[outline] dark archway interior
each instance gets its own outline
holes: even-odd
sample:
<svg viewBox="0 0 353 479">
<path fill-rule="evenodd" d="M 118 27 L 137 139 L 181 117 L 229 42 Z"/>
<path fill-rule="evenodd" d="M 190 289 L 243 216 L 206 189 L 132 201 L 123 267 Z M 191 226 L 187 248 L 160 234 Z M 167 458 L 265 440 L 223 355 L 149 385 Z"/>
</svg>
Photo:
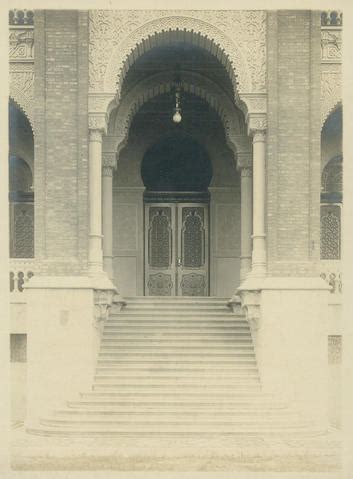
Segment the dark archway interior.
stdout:
<svg viewBox="0 0 353 479">
<path fill-rule="evenodd" d="M 193 192 L 206 191 L 212 178 L 212 166 L 208 156 L 205 150 L 197 141 L 192 138 L 182 134 L 173 134 L 163 138 L 147 150 L 144 156 L 141 167 L 141 175 L 147 191 L 163 191 L 178 192 L 183 191 Z"/>
<path fill-rule="evenodd" d="M 219 85 L 228 95 L 231 100 L 233 97 L 233 89 L 231 80 L 225 68 L 215 56 L 203 49 L 187 43 L 177 42 L 161 47 L 156 47 L 145 53 L 130 67 L 123 84 L 122 94 L 124 94 L 132 88 L 139 82 L 155 74 L 168 71 L 173 71 L 177 77 L 180 70 L 202 74 Z"/>
</svg>

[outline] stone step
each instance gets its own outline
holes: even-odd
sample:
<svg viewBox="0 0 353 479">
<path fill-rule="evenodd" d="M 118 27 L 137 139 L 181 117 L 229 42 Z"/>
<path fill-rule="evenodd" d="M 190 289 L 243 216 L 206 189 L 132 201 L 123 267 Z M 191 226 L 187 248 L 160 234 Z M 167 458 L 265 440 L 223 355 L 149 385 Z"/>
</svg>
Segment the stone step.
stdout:
<svg viewBox="0 0 353 479">
<path fill-rule="evenodd" d="M 144 352 L 156 354 L 163 353 L 170 355 L 175 353 L 184 352 L 185 354 L 214 353 L 225 354 L 229 352 L 239 353 L 244 352 L 252 353 L 254 350 L 251 344 L 240 345 L 238 344 L 220 345 L 215 344 L 199 345 L 178 345 L 170 344 L 172 345 L 156 343 L 158 344 L 139 344 L 137 345 L 133 344 L 118 344 L 120 345 L 112 344 L 113 345 L 105 344 L 100 347 L 100 354 L 121 353 L 125 352 L 130 353 L 144 353 Z"/>
<path fill-rule="evenodd" d="M 179 296 L 181 297 L 173 296 L 137 296 L 135 297 L 124 297 L 126 304 L 126 308 L 130 305 L 139 304 L 152 304 L 156 305 L 177 304 L 187 304 L 191 305 L 195 304 L 221 304 L 226 305 L 230 299 L 225 297 L 205 296 Z"/>
<path fill-rule="evenodd" d="M 114 332 L 130 334 L 135 334 L 137 330 L 140 334 L 149 333 L 155 333 L 182 334 L 197 333 L 206 334 L 215 334 L 213 333 L 224 334 L 230 333 L 238 334 L 243 333 L 250 334 L 250 329 L 248 325 L 244 325 L 240 326 L 232 323 L 224 324 L 218 324 L 215 322 L 209 325 L 205 325 L 186 322 L 183 324 L 177 324 L 169 322 L 165 323 L 141 322 L 125 321 L 127 322 L 106 323 L 104 327 L 103 334 L 111 333 Z"/>
<path fill-rule="evenodd" d="M 122 354 L 120 358 L 114 358 L 108 357 L 102 358 L 98 358 L 98 366 L 119 365 L 125 365 L 127 364 L 135 366 L 140 365 L 170 365 L 178 367 L 186 365 L 192 365 L 204 363 L 209 367 L 235 367 L 241 365 L 249 365 L 256 366 L 256 361 L 255 357 L 239 356 L 235 358 L 232 356 L 229 358 L 220 357 L 216 356 L 212 357 L 212 361 L 209 356 L 198 357 L 196 362 L 194 358 L 185 358 L 185 356 L 180 356 L 175 359 L 166 358 L 163 356 L 144 358 L 128 357 Z"/>
<path fill-rule="evenodd" d="M 158 311 L 178 311 L 176 312 L 183 311 L 222 311 L 227 314 L 233 311 L 224 303 L 215 303 L 197 302 L 181 303 L 173 302 L 167 303 L 144 303 L 131 303 L 121 309 L 119 312 L 124 313 L 130 311 L 151 311 L 149 310 Z"/>
<path fill-rule="evenodd" d="M 171 361 L 177 361 L 180 359 L 190 359 L 197 361 L 203 358 L 209 361 L 217 358 L 230 359 L 242 358 L 255 359 L 255 355 L 253 351 L 239 351 L 225 352 L 222 350 L 217 351 L 207 350 L 195 352 L 186 352 L 184 348 L 179 351 L 173 351 L 157 352 L 153 349 L 151 352 L 145 351 L 129 351 L 127 350 L 123 351 L 119 349 L 119 351 L 113 352 L 106 352 L 104 351 L 99 353 L 99 359 L 119 359 L 126 360 L 128 357 L 132 359 L 137 359 L 142 357 L 146 360 L 158 358 Z"/>
<path fill-rule="evenodd" d="M 168 331 L 148 330 L 144 331 L 139 328 L 136 328 L 131 331 L 127 331 L 127 328 L 120 328 L 115 330 L 103 331 L 102 340 L 112 340 L 117 339 L 130 340 L 134 341 L 136 338 L 147 339 L 158 339 L 169 340 L 174 339 L 179 341 L 186 340 L 222 340 L 233 341 L 237 339 L 242 340 L 251 340 L 252 338 L 249 330 L 229 331 L 230 330 L 222 331 L 197 331 L 193 332 L 189 330 L 188 332 L 176 330 L 177 331 Z"/>
<path fill-rule="evenodd" d="M 127 392 L 138 394 L 141 392 L 146 393 L 158 393 L 165 394 L 182 393 L 191 394 L 200 392 L 204 394 L 212 394 L 213 392 L 218 394 L 225 393 L 234 393 L 237 391 L 245 391 L 249 392 L 254 391 L 261 391 L 261 384 L 258 382 L 239 382 L 232 384 L 199 383 L 187 384 L 183 383 L 167 384 L 169 383 L 160 382 L 142 383 L 141 381 L 138 383 L 115 383 L 111 382 L 99 383 L 94 383 L 92 387 L 92 391 L 101 391 L 105 392 L 110 391 L 115 391 L 118 393 L 126 394 Z"/>
<path fill-rule="evenodd" d="M 227 319 L 233 321 L 246 321 L 244 315 L 236 315 L 230 310 L 214 310 L 216 311 L 208 310 L 202 310 L 198 309 L 194 311 L 189 309 L 177 311 L 174 309 L 153 309 L 147 311 L 142 309 L 141 310 L 127 309 L 129 308 L 116 312 L 112 311 L 108 320 L 109 321 L 124 317 L 148 318 L 159 317 L 159 316 L 177 320 L 179 317 L 187 317 L 196 319 L 201 318 L 208 317 L 222 319 Z"/>
<path fill-rule="evenodd" d="M 174 346 L 185 345 L 188 347 L 199 347 L 204 345 L 219 346 L 219 347 L 226 346 L 226 347 L 231 346 L 235 347 L 238 345 L 252 345 L 251 337 L 243 338 L 201 338 L 193 339 L 195 338 L 176 339 L 157 337 L 150 338 L 142 337 L 137 334 L 135 338 L 108 338 L 104 336 L 101 341 L 103 347 L 115 346 L 138 345 L 145 346 L 149 345 L 153 346 L 162 346 L 167 345 Z"/>
<path fill-rule="evenodd" d="M 154 388 L 151 388 L 146 390 L 140 389 L 137 393 L 136 389 L 129 391 L 126 387 L 123 392 L 121 387 L 119 390 L 107 390 L 103 388 L 99 390 L 95 390 L 83 393 L 81 393 L 81 398 L 115 398 L 127 400 L 138 397 L 141 400 L 148 398 L 156 399 L 159 401 L 163 399 L 176 399 L 186 401 L 191 398 L 196 399 L 202 399 L 206 395 L 209 400 L 211 398 L 218 401 L 228 401 L 233 398 L 245 397 L 250 398 L 254 395 L 262 393 L 260 388 L 251 389 L 247 387 L 245 388 L 235 388 L 208 390 L 205 388 L 207 392 L 201 389 L 197 391 L 184 388 L 177 388 L 173 391 L 170 387 L 163 391 L 160 387 Z"/>
<path fill-rule="evenodd" d="M 249 374 L 225 374 L 221 375 L 215 374 L 211 375 L 203 374 L 204 375 L 186 374 L 180 375 L 180 373 L 164 375 L 161 374 L 139 375 L 132 374 L 128 375 L 100 373 L 95 375 L 94 380 L 99 383 L 106 382 L 126 383 L 126 381 L 138 382 L 142 384 L 147 383 L 159 381 L 166 383 L 178 384 L 183 382 L 188 383 L 204 382 L 208 384 L 216 384 L 221 383 L 238 384 L 238 381 L 245 382 L 259 382 L 259 377 L 257 372 Z"/>
<path fill-rule="evenodd" d="M 165 398 L 161 399 L 154 397 L 150 400 L 147 400 L 141 395 L 129 398 L 117 398 L 113 395 L 109 394 L 108 396 L 90 392 L 92 393 L 80 393 L 81 399 L 68 401 L 67 402 L 68 407 L 88 407 L 86 408 L 102 407 L 109 408 L 114 407 L 119 408 L 119 410 L 135 408 L 140 411 L 148 409 L 157 410 L 162 410 L 168 408 L 175 410 L 193 410 L 191 409 L 201 410 L 211 408 L 215 410 L 225 410 L 244 408 L 253 410 L 276 409 L 287 409 L 286 402 L 267 394 L 259 394 L 253 393 L 250 395 L 238 392 L 237 395 L 223 398 L 218 396 L 213 401 L 208 397 L 197 395 L 195 397 L 191 396 L 186 399 Z"/>
<path fill-rule="evenodd" d="M 280 409 L 260 408 L 222 408 L 221 410 L 209 407 L 198 410 L 194 406 L 189 409 L 166 407 L 162 410 L 161 408 L 150 408 L 139 406 L 139 408 L 134 408 L 128 405 L 124 410 L 120 407 L 106 406 L 92 406 L 89 408 L 81 406 L 76 406 L 65 409 L 58 409 L 52 412 L 57 416 L 86 416 L 105 417 L 111 415 L 115 417 L 118 416 L 132 418 L 147 418 L 157 420 L 161 417 L 170 417 L 171 414 L 179 418 L 208 418 L 210 417 L 239 419 L 248 416 L 252 418 L 260 416 L 271 417 L 299 418 L 298 414 L 294 411 L 289 411 L 285 408 Z"/>
<path fill-rule="evenodd" d="M 44 426 L 46 427 L 38 426 L 27 427 L 26 432 L 45 437 L 86 437 L 90 438 L 95 437 L 122 437 L 139 438 L 143 437 L 150 438 L 172 438 L 176 437 L 181 438 L 207 438 L 207 440 L 216 439 L 222 437 L 237 437 L 250 440 L 253 437 L 276 437 L 276 439 L 282 436 L 285 438 L 291 437 L 296 438 L 301 438 L 306 437 L 311 438 L 322 434 L 322 429 L 307 428 L 286 429 L 283 427 L 278 428 L 268 427 L 264 427 L 260 429 L 255 427 L 238 427 L 229 431 L 223 428 L 217 429 L 208 427 L 204 429 L 192 427 L 188 428 L 184 427 L 180 430 L 173 427 L 154 430 L 150 427 L 139 427 L 132 430 L 129 428 L 119 428 L 101 429 L 90 427 L 84 429 L 76 427 L 68 427 L 60 429 L 56 427 Z"/>
<path fill-rule="evenodd" d="M 280 417 L 272 418 L 260 417 L 252 418 L 248 417 L 243 419 L 229 418 L 225 421 L 220 418 L 199 418 L 198 422 L 196 417 L 189 419 L 181 418 L 177 419 L 172 417 L 152 418 L 119 418 L 93 417 L 79 417 L 73 416 L 65 417 L 55 416 L 51 418 L 40 418 L 40 424 L 47 426 L 74 426 L 82 428 L 94 426 L 99 427 L 103 429 L 120 428 L 134 429 L 140 427 L 144 429 L 149 427 L 156 431 L 174 427 L 178 430 L 182 430 L 183 427 L 199 428 L 204 429 L 211 427 L 221 431 L 232 431 L 233 429 L 250 427 L 252 429 L 260 430 L 266 427 L 293 429 L 299 429 L 308 427 L 309 423 L 303 420 L 293 424 L 286 418 Z"/>
<path fill-rule="evenodd" d="M 181 376 L 222 377 L 224 376 L 228 378 L 239 375 L 258 375 L 258 371 L 256 367 L 250 365 L 236 366 L 232 363 L 226 367 L 220 368 L 217 365 L 212 367 L 207 364 L 207 368 L 197 365 L 182 368 L 171 365 L 162 365 L 158 367 L 152 367 L 139 365 L 123 366 L 96 366 L 96 375 L 117 375 L 127 377 L 141 377 L 173 375 Z"/>
</svg>

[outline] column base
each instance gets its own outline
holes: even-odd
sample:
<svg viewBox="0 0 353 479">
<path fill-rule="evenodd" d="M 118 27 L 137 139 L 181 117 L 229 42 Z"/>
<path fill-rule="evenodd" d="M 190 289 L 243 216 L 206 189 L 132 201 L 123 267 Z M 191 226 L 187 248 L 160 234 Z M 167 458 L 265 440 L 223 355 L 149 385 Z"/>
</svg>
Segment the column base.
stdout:
<svg viewBox="0 0 353 479">
<path fill-rule="evenodd" d="M 113 262 L 113 256 L 111 255 L 104 255 L 103 258 L 103 267 L 104 271 L 108 274 L 108 277 L 112 280 L 114 279 Z"/>
</svg>

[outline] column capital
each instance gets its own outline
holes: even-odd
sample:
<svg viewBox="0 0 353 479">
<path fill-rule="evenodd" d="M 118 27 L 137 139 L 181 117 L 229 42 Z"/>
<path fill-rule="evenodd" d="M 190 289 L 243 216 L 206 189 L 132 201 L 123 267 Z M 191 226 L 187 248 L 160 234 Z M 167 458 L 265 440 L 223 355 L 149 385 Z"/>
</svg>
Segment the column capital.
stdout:
<svg viewBox="0 0 353 479">
<path fill-rule="evenodd" d="M 93 113 L 95 114 L 90 113 L 88 117 L 88 127 L 90 132 L 95 131 L 99 131 L 102 137 L 102 133 L 106 133 L 107 127 L 106 114 L 104 113 Z"/>
<path fill-rule="evenodd" d="M 248 120 L 247 124 L 248 128 L 248 134 L 253 136 L 253 139 L 258 133 L 262 133 L 262 135 L 265 135 L 267 128 L 267 115 L 263 113 L 256 113 L 252 114 L 248 114 Z"/>
<path fill-rule="evenodd" d="M 113 171 L 116 167 L 116 153 L 114 152 L 103 152 L 102 155 L 102 172 L 103 176 L 111 176 L 113 175 Z"/>
<path fill-rule="evenodd" d="M 261 142 L 262 143 L 266 141 L 266 131 L 264 130 L 257 130 L 253 131 L 253 143 Z"/>
<path fill-rule="evenodd" d="M 251 168 L 252 164 L 252 151 L 238 151 L 237 154 L 237 170 L 240 171 L 245 168 Z"/>
<path fill-rule="evenodd" d="M 241 175 L 241 177 L 252 177 L 252 168 L 250 167 L 243 167 L 240 169 Z"/>
</svg>

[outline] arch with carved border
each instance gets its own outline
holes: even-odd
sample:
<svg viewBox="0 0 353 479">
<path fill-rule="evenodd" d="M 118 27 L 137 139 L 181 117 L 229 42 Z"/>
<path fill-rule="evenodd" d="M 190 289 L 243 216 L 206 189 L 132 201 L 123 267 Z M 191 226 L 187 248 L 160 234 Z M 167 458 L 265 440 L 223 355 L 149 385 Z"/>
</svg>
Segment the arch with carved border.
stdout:
<svg viewBox="0 0 353 479">
<path fill-rule="evenodd" d="M 9 97 L 9 101 L 13 103 L 16 108 L 22 113 L 27 120 L 31 128 L 32 137 L 34 142 L 34 130 L 32 121 L 28 114 L 21 104 L 10 94 Z M 33 176 L 34 176 L 34 158 L 25 157 L 24 158 L 22 154 L 21 158 L 29 167 Z"/>
<path fill-rule="evenodd" d="M 342 108 L 342 101 L 343 100 L 339 99 L 334 103 L 332 104 L 327 108 L 329 108 L 326 112 L 322 119 L 321 130 L 323 129 L 326 123 L 326 122 L 333 113 Z"/>
<path fill-rule="evenodd" d="M 333 112 L 340 107 L 342 107 L 342 101 L 341 78 L 341 72 L 337 71 L 331 72 L 322 72 L 321 81 L 321 130 L 324 126 L 326 121 Z"/>
<path fill-rule="evenodd" d="M 238 92 L 252 92 L 250 71 L 239 47 L 220 29 L 210 23 L 198 18 L 179 15 L 175 15 L 154 19 L 147 22 L 136 29 L 122 41 L 118 48 L 114 49 L 108 63 L 104 77 L 104 91 L 117 91 L 117 98 L 120 98 L 121 89 L 127 73 L 131 65 L 142 55 L 153 48 L 175 42 L 184 42 L 201 48 L 209 52 L 218 59 L 225 68 L 232 82 L 236 101 L 238 97 Z"/>
<path fill-rule="evenodd" d="M 174 84 L 174 79 L 173 72 L 164 73 L 164 72 L 152 76 L 144 80 L 138 84 L 122 99 L 116 111 L 115 118 L 113 113 L 108 130 L 108 135 L 115 136 L 116 140 L 116 150 L 120 151 L 126 143 L 128 137 L 130 126 L 134 117 L 137 112 L 146 102 L 159 95 L 172 91 Z M 232 101 L 217 84 L 202 75 L 183 71 L 180 74 L 182 89 L 203 99 L 216 111 L 223 125 L 228 145 L 235 154 L 237 150 L 237 136 L 245 134 L 245 123 L 243 122 L 239 112 Z"/>
<path fill-rule="evenodd" d="M 21 91 L 16 88 L 11 88 L 10 94 L 9 95 L 9 99 L 13 101 L 17 108 L 24 114 L 28 121 L 30 125 L 32 130 L 32 134 L 34 135 L 34 131 L 33 110 L 33 103 L 32 99 L 31 99 L 27 101 L 23 96 L 21 92 Z"/>
</svg>

